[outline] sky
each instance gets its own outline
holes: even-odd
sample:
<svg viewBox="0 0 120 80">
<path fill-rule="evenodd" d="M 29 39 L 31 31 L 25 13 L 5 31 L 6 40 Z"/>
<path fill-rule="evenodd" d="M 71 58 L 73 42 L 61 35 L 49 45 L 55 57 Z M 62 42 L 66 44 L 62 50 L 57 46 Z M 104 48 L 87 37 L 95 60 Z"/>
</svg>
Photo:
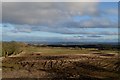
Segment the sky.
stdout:
<svg viewBox="0 0 120 80">
<path fill-rule="evenodd" d="M 114 42 L 118 41 L 118 3 L 116 2 L 3 2 L 2 5 L 2 21 L 0 29 L 2 32 L 2 40 L 5 41 L 36 41 L 55 42 Z"/>
</svg>

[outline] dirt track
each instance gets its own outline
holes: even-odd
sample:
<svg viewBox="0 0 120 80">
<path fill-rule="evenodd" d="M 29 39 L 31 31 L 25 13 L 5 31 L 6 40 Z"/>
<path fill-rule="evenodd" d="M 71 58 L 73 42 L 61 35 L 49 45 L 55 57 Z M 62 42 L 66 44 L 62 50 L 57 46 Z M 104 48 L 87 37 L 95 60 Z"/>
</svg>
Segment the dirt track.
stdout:
<svg viewBox="0 0 120 80">
<path fill-rule="evenodd" d="M 57 80 L 59 80 L 55 78 L 61 78 L 64 80 L 65 80 L 68 78 L 75 78 L 81 80 L 116 80 L 120 80 L 119 73 L 120 75 L 120 57 L 119 59 L 118 55 L 112 54 L 99 54 L 93 53 L 95 54 L 85 54 L 67 55 L 62 55 L 46 56 L 38 54 L 32 54 L 21 56 L 16 56 L 18 57 L 13 56 L 13 57 L 4 58 L 2 62 L 4 64 L 2 65 L 3 71 L 3 75 L 2 73 L 3 78 L 39 78 L 48 78 Z"/>
</svg>

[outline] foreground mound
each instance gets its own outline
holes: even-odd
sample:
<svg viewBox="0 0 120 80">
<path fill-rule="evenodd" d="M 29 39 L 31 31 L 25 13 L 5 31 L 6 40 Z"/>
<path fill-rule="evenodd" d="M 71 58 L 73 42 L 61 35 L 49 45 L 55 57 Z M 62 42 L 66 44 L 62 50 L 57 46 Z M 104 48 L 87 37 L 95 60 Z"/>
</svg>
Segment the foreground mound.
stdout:
<svg viewBox="0 0 120 80">
<path fill-rule="evenodd" d="M 19 57 L 21 56 L 14 57 L 16 56 L 12 57 L 4 58 L 2 62 L 4 64 L 2 65 L 3 71 L 3 80 L 8 79 L 8 78 L 13 80 L 16 78 L 21 78 L 26 80 L 33 79 L 31 80 L 42 79 L 52 79 L 56 80 L 61 79 L 65 80 L 69 78 L 74 78 L 80 80 L 120 80 L 119 73 L 120 75 L 120 57 L 119 59 L 118 55 L 112 54 L 105 54 L 107 55 L 99 54 L 86 54 L 62 55 L 47 56 L 43 55 L 37 54 L 31 57 L 30 55 L 34 55 L 32 54 L 27 55 L 29 56 Z"/>
</svg>

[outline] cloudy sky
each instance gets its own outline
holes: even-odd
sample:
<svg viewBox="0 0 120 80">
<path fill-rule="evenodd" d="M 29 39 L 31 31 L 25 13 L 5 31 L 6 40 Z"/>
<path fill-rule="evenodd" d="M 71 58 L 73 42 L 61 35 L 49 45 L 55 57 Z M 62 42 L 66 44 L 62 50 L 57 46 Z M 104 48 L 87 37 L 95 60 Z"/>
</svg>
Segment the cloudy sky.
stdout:
<svg viewBox="0 0 120 80">
<path fill-rule="evenodd" d="M 9 41 L 13 40 L 18 41 L 45 41 L 70 42 L 114 42 L 118 40 L 118 3 L 116 2 L 3 2 L 2 7 L 2 39 L 5 41 Z"/>
</svg>

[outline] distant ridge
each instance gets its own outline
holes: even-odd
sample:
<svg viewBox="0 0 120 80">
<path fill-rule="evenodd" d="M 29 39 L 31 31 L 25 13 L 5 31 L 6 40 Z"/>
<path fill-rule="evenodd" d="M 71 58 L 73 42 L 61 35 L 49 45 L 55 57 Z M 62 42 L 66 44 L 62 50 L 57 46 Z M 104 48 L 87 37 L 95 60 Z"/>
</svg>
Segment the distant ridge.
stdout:
<svg viewBox="0 0 120 80">
<path fill-rule="evenodd" d="M 36 42 L 32 41 L 29 41 L 25 43 L 34 44 L 39 44 L 52 45 L 90 45 L 103 44 L 108 45 L 106 44 L 111 45 L 119 45 L 119 43 L 117 42 L 40 42 L 34 41 Z"/>
</svg>

